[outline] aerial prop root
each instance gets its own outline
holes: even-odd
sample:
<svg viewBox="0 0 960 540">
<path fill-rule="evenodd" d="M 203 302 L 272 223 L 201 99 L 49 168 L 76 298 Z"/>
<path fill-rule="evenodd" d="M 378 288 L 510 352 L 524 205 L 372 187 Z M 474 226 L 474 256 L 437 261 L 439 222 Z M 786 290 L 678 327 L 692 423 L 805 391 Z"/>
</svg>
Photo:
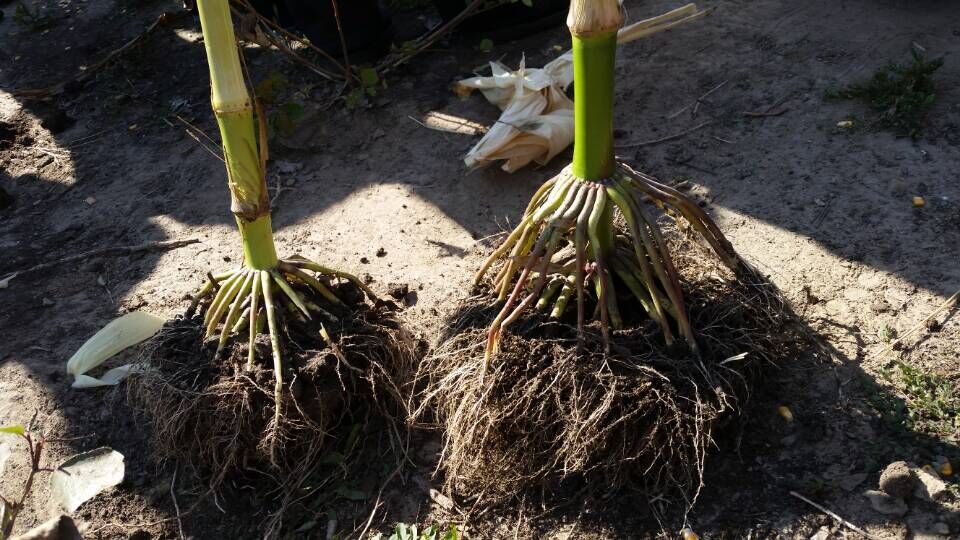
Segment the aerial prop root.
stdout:
<svg viewBox="0 0 960 540">
<path fill-rule="evenodd" d="M 592 286 L 598 307 L 592 317 L 599 318 L 604 339 L 608 342 L 611 329 L 620 329 L 623 325 L 616 296 L 614 276 L 638 300 L 649 317 L 659 326 L 668 345 L 674 343 L 676 330 L 690 348 L 696 351 L 697 344 L 690 325 L 675 264 L 656 219 L 644 206 L 649 201 L 680 223 L 684 223 L 710 246 L 722 262 L 734 272 L 742 271 L 744 265 L 712 219 L 694 202 L 676 190 L 620 163 L 610 177 L 595 182 L 576 178 L 569 167 L 543 185 L 534 195 L 518 225 L 482 265 L 474 280 L 479 285 L 497 261 L 503 262 L 493 280 L 493 290 L 504 306 L 489 328 L 485 352 L 487 360 L 496 353 L 503 331 L 531 306 L 558 319 L 565 311 L 571 299 L 576 297 L 578 330 L 582 333 L 587 316 L 585 298 Z M 614 215 L 620 215 L 626 227 L 614 226 Z"/>
<path fill-rule="evenodd" d="M 283 312 L 277 308 L 284 308 L 296 317 L 309 320 L 317 315 L 330 323 L 336 323 L 339 317 L 306 299 L 292 285 L 302 284 L 317 293 L 334 306 L 345 305 L 331 290 L 330 281 L 336 279 L 348 281 L 355 285 L 372 301 L 376 301 L 376 295 L 358 278 L 348 273 L 334 270 L 299 256 L 294 256 L 280 261 L 272 269 L 255 269 L 244 266 L 234 270 L 214 275 L 208 275 L 208 280 L 195 297 L 188 313 L 192 313 L 203 299 L 212 297 L 204 316 L 204 340 L 219 333 L 216 355 L 220 355 L 232 335 L 247 331 L 248 351 L 245 372 L 253 370 L 256 359 L 256 339 L 266 326 L 270 341 L 274 375 L 275 419 L 278 426 L 282 415 L 283 363 L 280 341 Z"/>
</svg>

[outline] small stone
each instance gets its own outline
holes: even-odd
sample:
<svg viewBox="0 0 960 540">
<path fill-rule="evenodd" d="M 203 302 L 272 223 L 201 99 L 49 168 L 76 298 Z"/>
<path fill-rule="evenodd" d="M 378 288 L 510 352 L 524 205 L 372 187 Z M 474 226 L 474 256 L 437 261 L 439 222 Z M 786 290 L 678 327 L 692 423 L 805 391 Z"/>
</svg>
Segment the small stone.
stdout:
<svg viewBox="0 0 960 540">
<path fill-rule="evenodd" d="M 906 498 L 913 492 L 915 483 L 914 477 L 908 465 L 903 461 L 897 461 L 888 465 L 881 474 L 879 482 L 879 488 L 884 492 L 894 497 L 901 498 Z"/>
<path fill-rule="evenodd" d="M 360 261 L 362 265 L 363 264 L 369 264 L 369 259 L 366 257 L 361 257 Z"/>
<path fill-rule="evenodd" d="M 884 298 L 879 300 L 875 301 L 871 304 L 871 310 L 878 314 L 887 312 L 891 310 L 890 304 Z"/>
<path fill-rule="evenodd" d="M 47 307 L 52 306 L 56 303 L 51 299 L 46 297 L 43 297 L 41 302 L 43 306 Z"/>
<path fill-rule="evenodd" d="M 893 497 L 881 491 L 871 490 L 864 492 L 864 496 L 868 498 L 873 509 L 881 514 L 888 515 L 902 516 L 906 514 L 908 510 L 906 503 L 901 499 Z"/>
<path fill-rule="evenodd" d="M 376 255 L 378 257 L 383 257 L 387 255 L 387 251 L 382 247 L 381 247 L 377 250 Z"/>
<path fill-rule="evenodd" d="M 92 206 L 93 205 L 97 202 L 96 198 L 91 196 L 89 196 L 85 198 L 85 203 Z"/>
<path fill-rule="evenodd" d="M 917 484 L 914 496 L 925 500 L 937 502 L 946 497 L 949 493 L 948 487 L 942 479 L 921 468 L 913 468 L 914 474 L 919 481 Z"/>
<path fill-rule="evenodd" d="M 784 405 L 780 405 L 777 410 L 779 415 L 788 423 L 794 422 L 794 416 L 790 408 Z"/>
</svg>

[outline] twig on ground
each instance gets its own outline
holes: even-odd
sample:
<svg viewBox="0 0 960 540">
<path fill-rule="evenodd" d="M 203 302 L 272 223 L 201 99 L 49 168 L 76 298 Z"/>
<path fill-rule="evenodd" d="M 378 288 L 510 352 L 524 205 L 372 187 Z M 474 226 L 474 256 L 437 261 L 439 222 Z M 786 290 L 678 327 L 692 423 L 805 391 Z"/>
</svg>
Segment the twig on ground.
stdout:
<svg viewBox="0 0 960 540">
<path fill-rule="evenodd" d="M 61 265 L 98 257 L 127 255 L 142 252 L 160 250 L 171 250 L 200 242 L 198 238 L 183 240 L 172 240 L 149 242 L 134 246 L 100 248 L 50 262 L 38 264 L 23 270 L 18 270 L 9 274 L 4 278 L 0 282 L 11 279 L 15 276 L 27 274 L 56 267 Z"/>
<path fill-rule="evenodd" d="M 874 354 L 868 356 L 868 359 L 884 355 L 896 347 L 903 344 L 904 340 L 911 337 L 921 330 L 927 327 L 930 321 L 942 313 L 951 309 L 956 306 L 960 297 L 960 289 L 950 297 L 920 322 L 898 338 L 894 340 L 883 349 Z"/>
<path fill-rule="evenodd" d="M 837 514 L 823 506 L 810 500 L 794 491 L 789 491 L 790 495 L 810 505 L 829 516 L 841 524 L 858 533 L 868 539 L 873 540 L 878 540 L 877 537 L 871 535 L 865 531 L 841 517 Z"/>
<path fill-rule="evenodd" d="M 679 133 L 653 140 L 617 145 L 614 147 L 619 149 L 626 148 L 631 148 L 654 145 L 683 137 L 713 123 L 713 121 L 709 120 L 701 123 L 693 127 Z"/>
<path fill-rule="evenodd" d="M 675 112 L 667 116 L 667 119 L 672 119 L 678 116 L 688 109 L 693 107 L 692 115 L 695 116 L 697 113 L 701 104 L 712 94 L 727 84 L 730 80 L 724 80 L 724 81 L 712 88 L 702 95 L 694 102 L 687 105 Z"/>
</svg>

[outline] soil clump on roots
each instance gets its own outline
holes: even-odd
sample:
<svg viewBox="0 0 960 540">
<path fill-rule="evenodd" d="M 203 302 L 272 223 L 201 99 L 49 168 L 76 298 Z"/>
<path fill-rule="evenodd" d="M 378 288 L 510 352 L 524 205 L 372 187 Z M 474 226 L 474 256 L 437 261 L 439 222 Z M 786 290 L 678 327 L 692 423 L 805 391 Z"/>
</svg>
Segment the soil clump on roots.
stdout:
<svg viewBox="0 0 960 540">
<path fill-rule="evenodd" d="M 306 287 L 296 287 L 301 295 L 336 317 L 336 322 L 316 318 L 309 320 L 288 309 L 280 340 L 284 349 L 281 414 L 277 416 L 270 337 L 262 333 L 256 338 L 257 358 L 252 370 L 247 370 L 248 344 L 243 336 L 232 339 L 218 357 L 216 335 L 204 341 L 203 313 L 209 306 L 201 302 L 200 309 L 173 320 L 145 347 L 144 360 L 148 370 L 130 382 L 129 397 L 135 408 L 145 414 L 152 427 L 153 444 L 157 459 L 184 463 L 215 490 L 229 475 L 265 471 L 280 484 L 303 482 L 333 448 L 339 448 L 355 426 L 370 421 L 386 426 L 399 439 L 401 428 L 396 427 L 405 415 L 404 385 L 410 380 L 416 355 L 422 352 L 422 344 L 402 329 L 396 317 L 397 305 L 383 299 L 369 304 L 356 284 L 345 282 L 329 287 L 344 304 L 336 306 Z"/>
<path fill-rule="evenodd" d="M 450 320 L 445 337 L 417 373 L 421 397 L 419 419 L 434 423 L 444 432 L 443 470 L 449 492 L 477 498 L 477 503 L 487 507 L 524 497 L 589 491 L 603 497 L 624 488 L 641 490 L 648 499 L 667 500 L 690 508 L 699 494 L 708 450 L 714 443 L 714 431 L 742 411 L 762 368 L 799 356 L 809 343 L 803 327 L 775 287 L 750 268 L 735 276 L 707 249 L 674 229 L 668 231 L 692 325 L 700 348 L 699 356 L 681 343 L 667 347 L 658 328 L 618 283 L 626 329 L 612 333 L 608 353 L 595 320 L 578 339 L 576 313 L 557 320 L 531 310 L 506 331 L 499 351 L 485 368 L 483 345 L 488 327 L 502 306 L 483 291 L 465 302 Z"/>
</svg>

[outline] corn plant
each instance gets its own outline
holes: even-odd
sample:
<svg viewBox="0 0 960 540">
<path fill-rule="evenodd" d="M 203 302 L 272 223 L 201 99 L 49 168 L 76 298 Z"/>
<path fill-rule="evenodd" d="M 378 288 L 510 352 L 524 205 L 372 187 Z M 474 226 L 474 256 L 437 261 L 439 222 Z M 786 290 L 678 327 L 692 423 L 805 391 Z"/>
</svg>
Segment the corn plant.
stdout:
<svg viewBox="0 0 960 540">
<path fill-rule="evenodd" d="M 244 254 L 242 266 L 212 277 L 197 296 L 197 300 L 213 295 L 205 314 L 205 338 L 219 333 L 218 354 L 222 351 L 231 335 L 246 330 L 249 347 L 246 369 L 252 369 L 256 358 L 255 341 L 265 321 L 271 344 L 275 383 L 276 417 L 281 417 L 281 396 L 283 384 L 280 336 L 282 320 L 278 304 L 286 304 L 309 319 L 315 314 L 331 321 L 337 320 L 334 316 L 301 296 L 291 284 L 304 284 L 334 305 L 344 304 L 329 288 L 330 280 L 345 280 L 353 283 L 373 300 L 374 294 L 353 275 L 328 268 L 299 256 L 278 258 L 273 237 L 270 205 L 265 178 L 268 155 L 264 114 L 256 110 L 244 80 L 228 0 L 198 0 L 197 7 L 199 13 L 210 74 L 212 107 L 220 130 L 232 211 L 239 229 Z"/>
<path fill-rule="evenodd" d="M 679 218 L 709 243 L 728 268 L 737 269 L 740 262 L 732 247 L 708 215 L 680 192 L 615 160 L 613 140 L 614 112 L 614 70 L 618 31 L 624 20 L 618 0 L 572 0 L 567 21 L 573 40 L 575 112 L 575 134 L 573 162 L 537 190 L 518 225 L 481 267 L 474 280 L 479 284 L 496 261 L 503 261 L 492 285 L 499 299 L 507 301 L 489 329 L 486 351 L 488 361 L 497 350 L 502 331 L 530 306 L 544 311 L 550 308 L 550 316 L 561 317 L 572 298 L 576 297 L 578 329 L 583 333 L 587 290 L 592 287 L 596 296 L 603 337 L 608 341 L 610 329 L 623 326 L 615 286 L 624 286 L 638 300 L 649 317 L 657 323 L 667 344 L 674 343 L 676 331 L 694 351 L 697 347 L 687 314 L 677 273 L 665 237 L 645 205 L 648 201 Z M 617 213 L 624 219 L 625 229 L 613 225 Z"/>
</svg>

